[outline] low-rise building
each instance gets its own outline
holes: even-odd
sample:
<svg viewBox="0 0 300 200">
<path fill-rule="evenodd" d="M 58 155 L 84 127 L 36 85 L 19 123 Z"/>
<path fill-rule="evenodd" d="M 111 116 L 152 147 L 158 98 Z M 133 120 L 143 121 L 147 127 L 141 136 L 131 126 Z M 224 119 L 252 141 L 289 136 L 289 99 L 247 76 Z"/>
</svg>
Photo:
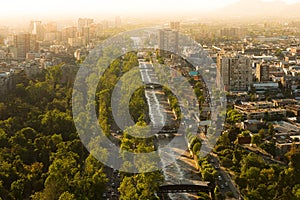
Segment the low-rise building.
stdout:
<svg viewBox="0 0 300 200">
<path fill-rule="evenodd" d="M 240 113 L 244 114 L 246 119 L 251 120 L 255 120 L 253 119 L 259 120 L 263 119 L 270 120 L 282 119 L 286 117 L 286 109 L 278 108 L 272 108 L 273 106 L 269 108 L 259 108 L 260 104 L 254 105 L 249 104 L 247 105 L 234 105 L 234 108 L 240 112 Z M 264 106 L 267 106 L 263 104 L 261 104 Z"/>
<path fill-rule="evenodd" d="M 273 138 L 274 141 L 275 139 L 276 150 L 277 148 L 277 154 L 279 157 L 283 157 L 291 148 L 293 146 L 297 148 L 299 148 L 300 147 L 300 143 L 298 139 L 298 141 L 294 138 L 298 138 L 300 137 L 300 133 L 288 134 L 290 133 L 285 133 L 281 134 L 276 134 Z"/>
<path fill-rule="evenodd" d="M 245 120 L 245 121 L 241 123 L 241 128 L 245 129 L 243 130 L 248 130 L 252 132 L 257 132 L 262 129 L 265 128 L 265 123 L 263 121 L 259 120 Z"/>
<path fill-rule="evenodd" d="M 265 82 L 259 83 L 257 82 L 253 84 L 253 88 L 255 89 L 255 92 L 259 94 L 260 93 L 265 93 L 267 91 L 277 91 L 279 89 L 279 85 L 278 82 Z"/>
<path fill-rule="evenodd" d="M 277 99 L 275 100 L 276 99 L 272 100 L 274 105 L 274 107 L 284 107 L 290 105 L 294 105 L 298 104 L 298 101 L 294 99 Z"/>
<path fill-rule="evenodd" d="M 296 121 L 299 122 L 300 122 L 300 105 L 290 105 L 286 106 L 287 113 L 288 112 L 289 112 L 293 114 L 296 118 Z"/>
</svg>

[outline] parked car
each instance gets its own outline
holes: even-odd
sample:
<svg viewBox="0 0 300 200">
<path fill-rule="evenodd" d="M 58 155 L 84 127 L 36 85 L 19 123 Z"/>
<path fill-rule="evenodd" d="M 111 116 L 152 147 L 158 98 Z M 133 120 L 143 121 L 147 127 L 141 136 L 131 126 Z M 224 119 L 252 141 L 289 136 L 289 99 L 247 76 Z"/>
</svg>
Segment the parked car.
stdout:
<svg viewBox="0 0 300 200">
<path fill-rule="evenodd" d="M 222 181 L 222 178 L 219 174 L 218 179 L 220 181 Z"/>
</svg>

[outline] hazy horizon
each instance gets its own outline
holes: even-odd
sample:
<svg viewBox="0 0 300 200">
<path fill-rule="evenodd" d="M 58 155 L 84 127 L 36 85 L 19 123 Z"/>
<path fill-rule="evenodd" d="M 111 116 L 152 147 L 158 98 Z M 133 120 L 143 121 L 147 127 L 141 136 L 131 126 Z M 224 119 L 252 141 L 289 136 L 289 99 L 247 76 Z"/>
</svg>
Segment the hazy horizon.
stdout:
<svg viewBox="0 0 300 200">
<path fill-rule="evenodd" d="M 125 1 L 119 0 L 103 1 L 99 0 L 71 1 L 64 1 L 54 0 L 46 2 L 46 3 L 35 0 L 24 1 L 18 0 L 16 1 L 9 1 L 3 2 L 0 8 L 0 24 L 4 24 L 7 25 L 12 23 L 19 24 L 27 22 L 29 20 L 43 20 L 50 21 L 74 19 L 80 17 L 102 18 L 118 16 L 131 17 L 142 17 L 150 19 L 154 19 L 161 16 L 165 17 L 188 16 L 206 16 L 215 16 L 222 15 L 226 16 L 233 15 L 239 16 L 256 15 L 277 16 L 278 14 L 277 9 L 284 13 L 284 7 L 295 11 L 295 7 L 300 7 L 300 0 L 212 0 L 208 1 L 202 0 L 190 0 L 180 1 L 162 0 L 164 1 L 156 0 L 149 1 L 143 0 L 135 0 Z M 295 15 L 298 16 L 297 12 L 288 12 L 281 15 L 291 16 Z M 266 9 L 260 7 L 268 7 Z"/>
</svg>

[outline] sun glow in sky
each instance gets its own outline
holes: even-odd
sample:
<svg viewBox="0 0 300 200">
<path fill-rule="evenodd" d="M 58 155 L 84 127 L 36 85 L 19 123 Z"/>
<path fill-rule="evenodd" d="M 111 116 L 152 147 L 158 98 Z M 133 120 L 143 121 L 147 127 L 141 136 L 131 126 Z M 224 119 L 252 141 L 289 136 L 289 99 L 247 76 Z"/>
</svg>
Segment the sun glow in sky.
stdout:
<svg viewBox="0 0 300 200">
<path fill-rule="evenodd" d="M 1 20 L 13 18 L 18 18 L 22 21 L 23 17 L 49 17 L 58 18 L 68 16 L 93 16 L 97 15 L 100 16 L 109 15 L 113 16 L 118 15 L 147 15 L 166 14 L 170 13 L 175 14 L 177 13 L 182 14 L 187 14 L 191 12 L 205 12 L 221 8 L 227 5 L 235 3 L 241 0 L 75 0 L 71 1 L 67 0 L 50 0 L 46 1 L 36 0 L 8 0 L 1 2 L 0 13 L 0 18 Z M 267 2 L 280 1 L 290 4 L 300 2 L 300 0 L 262 0 Z"/>
</svg>

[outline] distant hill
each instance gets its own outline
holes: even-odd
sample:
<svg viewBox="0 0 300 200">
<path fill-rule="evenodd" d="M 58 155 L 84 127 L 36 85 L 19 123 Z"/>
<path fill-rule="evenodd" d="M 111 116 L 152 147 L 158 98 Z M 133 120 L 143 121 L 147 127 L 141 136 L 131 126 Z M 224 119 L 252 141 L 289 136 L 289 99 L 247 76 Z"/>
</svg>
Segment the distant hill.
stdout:
<svg viewBox="0 0 300 200">
<path fill-rule="evenodd" d="M 260 0 L 240 0 L 240 1 L 234 4 L 229 5 L 222 8 L 218 9 L 216 14 L 220 16 L 232 16 L 251 17 L 249 16 L 255 17 L 255 16 L 259 17 L 263 16 L 268 17 L 291 17 L 295 16 L 296 17 L 300 17 L 300 3 L 288 4 L 285 3 L 281 1 L 277 0 L 270 2 L 264 2 Z"/>
</svg>

